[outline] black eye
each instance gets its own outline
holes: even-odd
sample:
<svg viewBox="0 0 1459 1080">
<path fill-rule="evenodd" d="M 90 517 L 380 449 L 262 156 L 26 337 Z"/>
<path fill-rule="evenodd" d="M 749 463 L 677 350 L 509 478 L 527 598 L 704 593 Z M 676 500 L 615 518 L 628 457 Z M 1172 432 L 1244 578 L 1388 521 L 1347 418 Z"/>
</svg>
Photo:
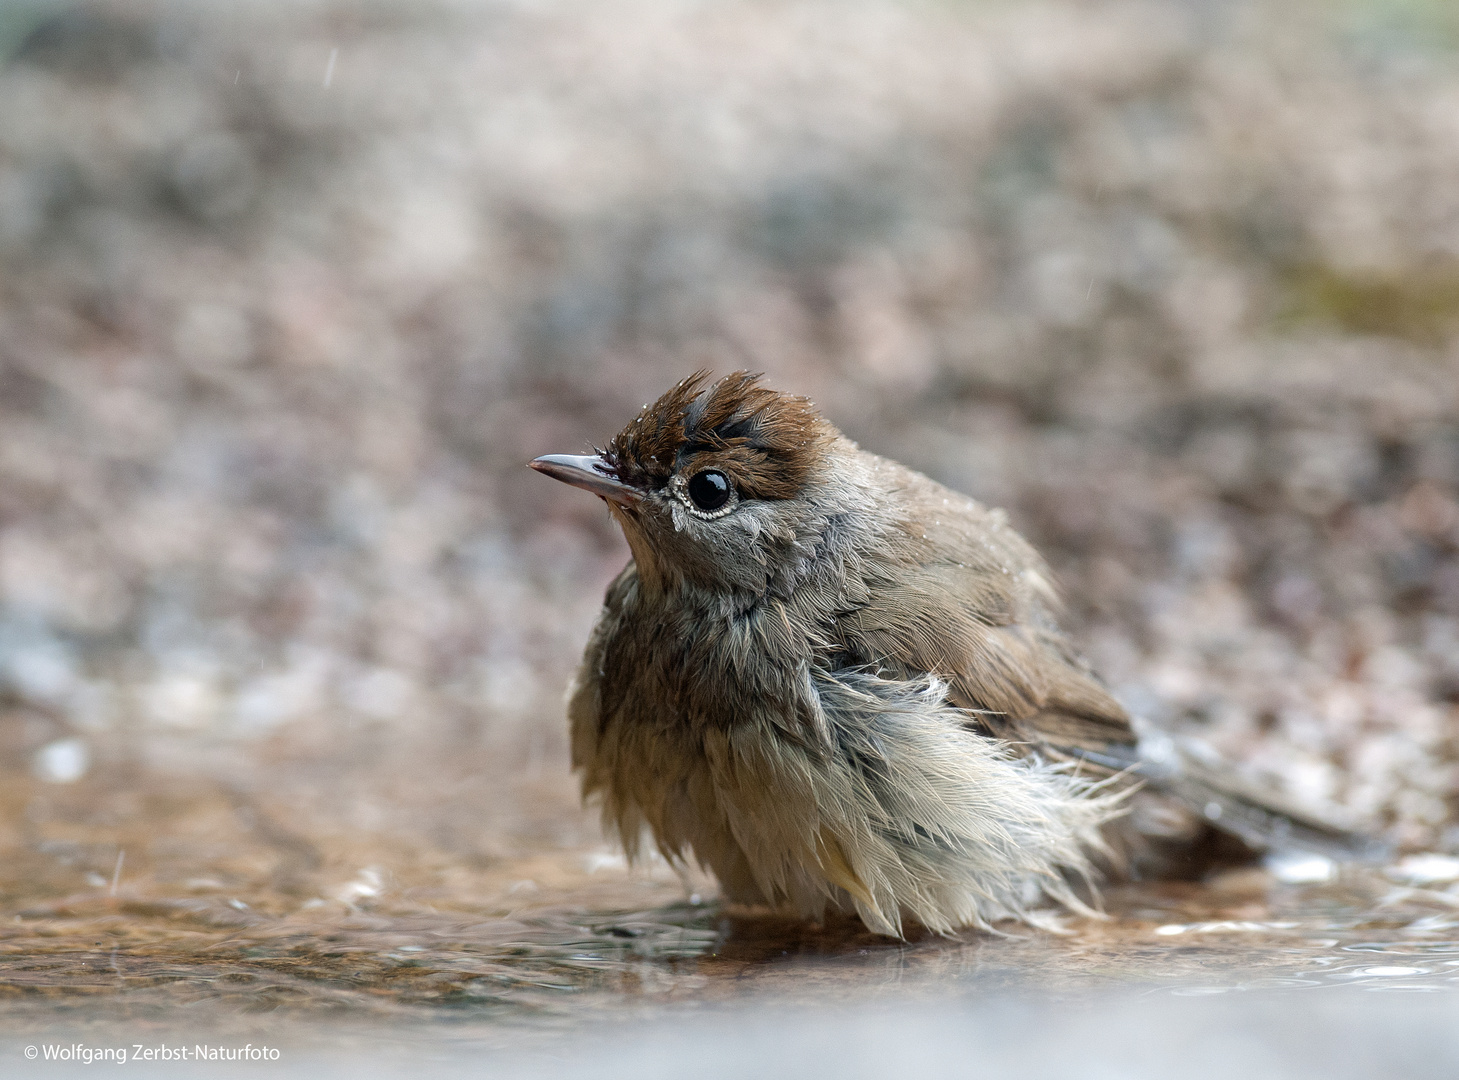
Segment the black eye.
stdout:
<svg viewBox="0 0 1459 1080">
<path fill-rule="evenodd" d="M 709 512 L 722 508 L 728 501 L 732 490 L 730 482 L 725 475 L 717 471 L 707 470 L 696 474 L 687 482 L 687 491 L 695 506 L 704 511 Z"/>
</svg>

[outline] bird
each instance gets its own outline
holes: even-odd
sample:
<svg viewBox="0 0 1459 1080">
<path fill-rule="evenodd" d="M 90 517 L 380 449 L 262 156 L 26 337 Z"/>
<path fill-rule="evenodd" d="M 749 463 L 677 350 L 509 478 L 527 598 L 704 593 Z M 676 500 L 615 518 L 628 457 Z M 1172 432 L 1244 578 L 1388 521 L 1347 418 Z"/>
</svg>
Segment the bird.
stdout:
<svg viewBox="0 0 1459 1080">
<path fill-rule="evenodd" d="M 903 938 L 915 925 L 940 935 L 1012 920 L 1049 925 L 1051 910 L 1097 915 L 1098 880 L 1139 863 L 1139 852 L 1234 838 L 1246 853 L 1285 845 L 1349 853 L 1357 835 L 1238 779 L 1229 767 L 1135 722 L 1059 628 L 1061 601 L 1048 565 L 1005 514 L 850 441 L 802 397 L 768 389 L 760 376 L 741 370 L 714 381 L 703 370 L 677 383 L 593 454 L 537 456 L 529 467 L 601 498 L 626 539 L 631 561 L 612 582 L 567 697 L 572 766 L 631 861 L 642 854 L 645 838 L 676 867 L 695 861 L 716 876 L 725 902 L 820 921 L 832 913 L 854 914 L 874 933 Z"/>
</svg>

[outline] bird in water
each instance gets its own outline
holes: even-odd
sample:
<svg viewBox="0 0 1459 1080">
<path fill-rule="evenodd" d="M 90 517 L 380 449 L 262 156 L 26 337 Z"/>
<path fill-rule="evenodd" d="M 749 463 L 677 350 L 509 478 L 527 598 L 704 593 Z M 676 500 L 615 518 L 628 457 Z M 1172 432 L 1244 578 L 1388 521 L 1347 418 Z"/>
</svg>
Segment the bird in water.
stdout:
<svg viewBox="0 0 1459 1080">
<path fill-rule="evenodd" d="M 855 912 L 875 932 L 900 937 L 912 923 L 940 933 L 1012 918 L 1038 923 L 1049 901 L 1086 913 L 1095 874 L 1188 871 L 1200 852 L 1294 846 L 1348 855 L 1362 841 L 1237 780 L 1229 769 L 1156 732 L 1138 734 L 1130 718 L 1057 626 L 1059 602 L 1049 569 L 1002 513 L 859 447 L 819 415 L 810 401 L 767 389 L 741 371 L 711 383 L 704 372 L 685 380 L 647 407 L 598 454 L 539 456 L 530 467 L 601 497 L 626 537 L 633 559 L 611 585 L 568 696 L 573 765 L 632 859 L 646 833 L 672 864 L 692 858 L 715 874 L 726 900 L 821 918 L 829 911 Z"/>
</svg>

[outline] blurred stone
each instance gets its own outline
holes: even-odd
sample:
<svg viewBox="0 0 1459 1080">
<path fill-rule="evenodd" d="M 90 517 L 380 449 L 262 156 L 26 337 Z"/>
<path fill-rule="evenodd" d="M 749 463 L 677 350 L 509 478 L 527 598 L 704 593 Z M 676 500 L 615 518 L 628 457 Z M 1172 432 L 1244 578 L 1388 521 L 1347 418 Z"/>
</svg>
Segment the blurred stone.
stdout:
<svg viewBox="0 0 1459 1080">
<path fill-rule="evenodd" d="M 172 169 L 172 181 L 180 198 L 192 212 L 207 221 L 222 221 L 239 216 L 254 202 L 258 178 L 254 157 L 242 139 L 230 132 L 216 131 L 194 137 L 181 150 Z"/>
<path fill-rule="evenodd" d="M 173 335 L 173 345 L 177 355 L 190 365 L 205 373 L 237 366 L 249 360 L 253 352 L 252 332 L 247 315 L 230 305 L 204 302 L 190 305 L 182 314 Z"/>
<path fill-rule="evenodd" d="M 61 784 L 73 783 L 86 774 L 90 765 L 90 755 L 86 742 L 79 738 L 65 738 L 47 744 L 36 753 L 33 762 L 33 770 L 39 778 L 50 783 Z"/>
<path fill-rule="evenodd" d="M 1418 886 L 1430 886 L 1459 881 L 1459 858 L 1435 853 L 1420 853 L 1407 856 L 1385 871 L 1392 880 Z"/>
<path fill-rule="evenodd" d="M 1327 882 L 1335 878 L 1337 869 L 1332 860 L 1318 855 L 1297 852 L 1268 855 L 1265 861 L 1265 868 L 1278 882 L 1291 885 Z"/>
</svg>

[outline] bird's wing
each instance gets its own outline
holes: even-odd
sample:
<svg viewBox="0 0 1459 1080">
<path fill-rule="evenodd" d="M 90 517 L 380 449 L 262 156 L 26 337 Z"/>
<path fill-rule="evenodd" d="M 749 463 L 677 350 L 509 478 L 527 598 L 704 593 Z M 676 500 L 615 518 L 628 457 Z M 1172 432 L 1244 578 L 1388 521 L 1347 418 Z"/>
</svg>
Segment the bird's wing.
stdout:
<svg viewBox="0 0 1459 1080">
<path fill-rule="evenodd" d="M 904 583 L 877 591 L 870 603 L 843 618 L 847 637 L 856 644 L 851 655 L 873 666 L 903 674 L 931 673 L 947 681 L 949 700 L 968 712 L 976 725 L 988 733 L 1056 759 L 1085 760 L 1096 772 L 1114 773 L 1137 763 L 1136 738 L 1127 713 L 1070 649 L 1058 631 L 1014 623 L 1003 625 L 985 623 L 942 573 L 937 575 L 938 587 L 927 589 L 920 583 Z"/>
<path fill-rule="evenodd" d="M 866 576 L 866 600 L 839 619 L 839 631 L 852 661 L 903 674 L 931 673 L 947 681 L 950 699 L 988 733 L 1049 758 L 1084 762 L 1094 774 L 1113 774 L 1137 763 L 1137 738 L 1125 711 L 1076 653 L 1055 622 L 1058 603 L 1047 569 L 1036 552 L 1006 524 L 1003 516 L 909 471 L 898 501 L 908 516 L 865 565 L 877 568 Z"/>
<path fill-rule="evenodd" d="M 854 606 L 840 615 L 837 632 L 849 661 L 902 677 L 930 672 L 948 682 L 948 696 L 983 731 L 1043 757 L 1077 763 L 1086 776 L 1107 776 L 1126 772 L 1191 807 L 1198 817 L 1238 836 L 1250 847 L 1309 850 L 1340 858 L 1380 858 L 1387 848 L 1347 824 L 1298 806 L 1263 787 L 1242 780 L 1231 767 L 1166 737 L 1170 750 L 1144 759 L 1129 716 L 1078 655 L 1057 625 L 1058 600 L 1043 561 L 1000 515 L 904 469 L 894 504 L 906 508 L 901 519 L 863 559 L 865 587 Z"/>
</svg>

